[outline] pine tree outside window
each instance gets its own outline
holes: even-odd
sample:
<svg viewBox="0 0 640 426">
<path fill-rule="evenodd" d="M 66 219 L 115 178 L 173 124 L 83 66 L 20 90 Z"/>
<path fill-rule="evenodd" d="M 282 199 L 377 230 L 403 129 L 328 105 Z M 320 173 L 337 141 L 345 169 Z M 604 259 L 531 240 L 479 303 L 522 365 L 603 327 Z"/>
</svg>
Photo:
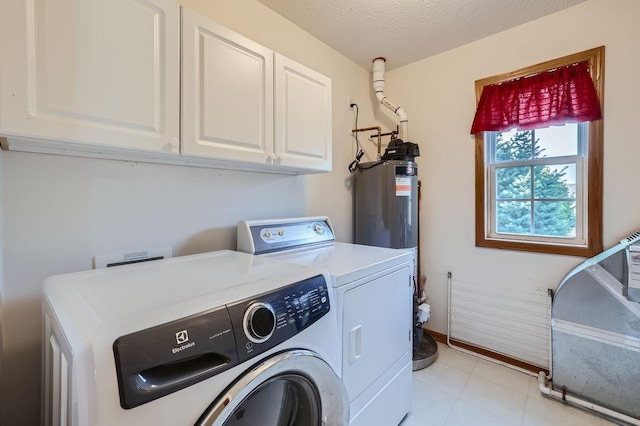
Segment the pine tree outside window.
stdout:
<svg viewBox="0 0 640 426">
<path fill-rule="evenodd" d="M 576 122 L 524 130 L 485 131 L 476 134 L 476 246 L 591 257 L 602 250 L 602 119 L 592 121 Z M 520 76 L 527 76 L 582 61 L 589 61 L 589 68 L 602 106 L 603 59 L 604 51 L 602 47 L 545 63 L 507 74 L 477 81 L 476 86 L 478 97 L 485 85 L 508 81 Z"/>
</svg>

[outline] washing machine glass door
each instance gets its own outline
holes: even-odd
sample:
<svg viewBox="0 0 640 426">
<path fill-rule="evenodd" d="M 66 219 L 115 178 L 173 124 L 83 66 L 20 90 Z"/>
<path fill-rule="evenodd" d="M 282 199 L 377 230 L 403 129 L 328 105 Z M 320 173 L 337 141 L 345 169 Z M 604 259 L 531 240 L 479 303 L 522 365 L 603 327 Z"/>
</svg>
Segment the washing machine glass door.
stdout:
<svg viewBox="0 0 640 426">
<path fill-rule="evenodd" d="M 236 426 L 312 426 L 348 424 L 349 416 L 348 401 L 344 387 L 329 365 L 312 352 L 303 350 L 295 350 L 278 354 L 260 363 L 247 372 L 225 391 L 207 410 L 195 425 Z"/>
</svg>

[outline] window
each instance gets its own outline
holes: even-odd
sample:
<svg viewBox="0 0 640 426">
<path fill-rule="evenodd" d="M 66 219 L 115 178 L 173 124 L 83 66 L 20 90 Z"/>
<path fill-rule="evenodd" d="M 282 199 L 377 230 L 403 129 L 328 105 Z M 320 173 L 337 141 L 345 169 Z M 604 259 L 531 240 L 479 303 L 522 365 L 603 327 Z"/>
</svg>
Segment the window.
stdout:
<svg viewBox="0 0 640 426">
<path fill-rule="evenodd" d="M 551 127 L 537 130 L 500 132 L 489 132 L 485 136 L 489 150 L 488 174 L 489 192 L 494 199 L 489 206 L 491 221 L 489 225 L 489 234 L 493 239 L 508 235 L 512 240 L 548 242 L 552 243 L 560 239 L 566 244 L 584 245 L 582 197 L 577 194 L 578 189 L 583 189 L 584 153 L 584 138 L 579 137 L 587 125 L 574 123 L 559 127 Z"/>
<path fill-rule="evenodd" d="M 602 251 L 602 119 L 524 130 L 487 131 L 476 133 L 476 246 L 590 257 Z M 589 62 L 589 69 L 602 108 L 604 46 L 503 75 L 476 81 L 476 91 L 478 100 L 485 86 L 542 73 L 547 71 L 585 61 Z"/>
</svg>

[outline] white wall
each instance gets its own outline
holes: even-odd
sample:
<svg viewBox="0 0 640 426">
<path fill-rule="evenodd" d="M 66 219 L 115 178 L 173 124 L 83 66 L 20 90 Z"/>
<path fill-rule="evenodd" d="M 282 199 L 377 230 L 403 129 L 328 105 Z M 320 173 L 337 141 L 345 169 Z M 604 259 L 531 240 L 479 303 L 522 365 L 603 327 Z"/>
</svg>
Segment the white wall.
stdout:
<svg viewBox="0 0 640 426">
<path fill-rule="evenodd" d="M 3 348 L 1 362 L 0 424 L 34 425 L 39 423 L 41 319 L 40 286 L 43 279 L 53 274 L 90 269 L 92 256 L 146 248 L 171 246 L 176 256 L 227 248 L 235 250 L 235 227 L 238 220 L 302 215 L 325 214 L 331 217 L 340 241 L 352 241 L 352 194 L 347 166 L 353 156 L 353 143 L 349 135 L 354 114 L 348 107 L 349 98 L 361 104 L 361 116 L 373 120 L 369 98 L 369 73 L 254 0 L 190 0 L 183 2 L 250 38 L 330 77 L 333 84 L 333 173 L 312 176 L 289 176 L 45 155 L 2 151 L 0 159 L 0 230 L 4 208 L 4 231 L 0 236 L 0 251 L 4 240 L 4 274 L 0 268 L 0 299 L 3 303 L 0 320 Z"/>
<path fill-rule="evenodd" d="M 602 45 L 606 45 L 604 123 L 604 247 L 610 247 L 640 227 L 640 200 L 636 183 L 632 179 L 637 169 L 636 161 L 640 156 L 640 144 L 632 124 L 637 122 L 640 81 L 637 76 L 640 65 L 640 27 L 636 24 L 640 12 L 640 3 L 636 0 L 589 0 L 574 7 L 464 46 L 387 73 L 387 95 L 408 111 L 410 140 L 420 143 L 421 155 L 418 159 L 420 179 L 423 183 L 421 225 L 422 270 L 427 277 L 427 291 L 432 309 L 432 318 L 426 327 L 444 334 L 447 329 L 446 273 L 451 270 L 454 279 L 479 285 L 493 285 L 534 290 L 556 287 L 565 274 L 584 259 L 575 257 L 538 254 L 475 247 L 474 208 L 474 140 L 469 131 L 475 110 L 474 80 L 507 72 L 548 60 Z"/>
</svg>

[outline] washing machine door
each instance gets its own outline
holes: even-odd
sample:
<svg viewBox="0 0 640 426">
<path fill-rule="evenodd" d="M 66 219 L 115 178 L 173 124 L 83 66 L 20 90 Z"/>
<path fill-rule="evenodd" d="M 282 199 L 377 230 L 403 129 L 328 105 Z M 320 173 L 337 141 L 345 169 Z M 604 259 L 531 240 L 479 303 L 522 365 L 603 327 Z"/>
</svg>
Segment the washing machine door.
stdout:
<svg viewBox="0 0 640 426">
<path fill-rule="evenodd" d="M 260 362 L 231 385 L 205 412 L 195 425 L 234 426 L 296 426 L 347 425 L 349 420 L 349 404 L 344 386 L 329 365 L 313 352 L 305 350 L 294 350 L 280 353 Z"/>
</svg>

